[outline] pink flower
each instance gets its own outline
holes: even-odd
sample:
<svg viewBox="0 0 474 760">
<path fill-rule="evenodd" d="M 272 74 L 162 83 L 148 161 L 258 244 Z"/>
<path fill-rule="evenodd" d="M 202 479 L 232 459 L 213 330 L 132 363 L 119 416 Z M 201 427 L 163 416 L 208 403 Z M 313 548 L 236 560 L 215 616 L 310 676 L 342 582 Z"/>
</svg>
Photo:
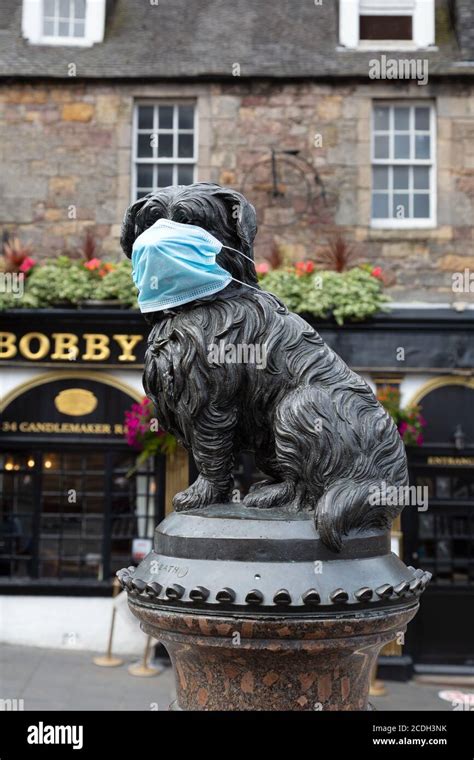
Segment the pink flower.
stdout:
<svg viewBox="0 0 474 760">
<path fill-rule="evenodd" d="M 420 433 L 417 437 L 416 441 L 417 445 L 421 446 L 423 443 L 424 439 L 422 434 Z"/>
<path fill-rule="evenodd" d="M 382 273 L 382 268 L 379 266 L 372 269 L 371 274 L 374 277 L 379 278 L 377 279 L 382 279 L 383 271 Z"/>
<path fill-rule="evenodd" d="M 399 424 L 398 428 L 400 435 L 403 437 L 404 434 L 408 428 L 408 424 L 404 421 L 403 421 Z"/>
<path fill-rule="evenodd" d="M 270 270 L 270 266 L 268 263 L 264 262 L 256 265 L 256 270 L 257 274 L 263 275 L 267 274 Z"/>
<path fill-rule="evenodd" d="M 124 417 L 125 425 L 125 435 L 128 445 L 139 451 L 143 451 L 147 444 L 150 438 L 150 432 L 159 437 L 163 435 L 163 431 L 150 430 L 150 422 L 154 413 L 153 405 L 150 399 L 146 397 L 142 402 L 133 404 L 130 410 L 125 411 Z"/>
<path fill-rule="evenodd" d="M 28 257 L 25 257 L 22 263 L 19 268 L 19 271 L 25 274 L 29 272 L 31 268 L 35 266 L 36 262 L 35 260 L 30 257 L 26 256 Z"/>
</svg>

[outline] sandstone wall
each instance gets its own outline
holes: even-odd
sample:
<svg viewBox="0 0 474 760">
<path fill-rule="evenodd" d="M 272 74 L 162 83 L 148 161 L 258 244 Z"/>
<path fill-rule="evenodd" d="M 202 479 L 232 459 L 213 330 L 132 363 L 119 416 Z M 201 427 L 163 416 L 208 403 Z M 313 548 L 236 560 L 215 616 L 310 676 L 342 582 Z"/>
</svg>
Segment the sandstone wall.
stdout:
<svg viewBox="0 0 474 760">
<path fill-rule="evenodd" d="M 109 257 L 120 257 L 118 242 L 121 217 L 131 198 L 131 149 L 133 109 L 136 98 L 195 99 L 198 110 L 198 179 L 215 181 L 241 189 L 256 202 L 260 226 L 256 254 L 260 258 L 276 248 L 290 259 L 311 258 L 327 248 L 327 242 L 338 230 L 354 245 L 361 257 L 383 266 L 393 276 L 393 298 L 452 301 L 451 272 L 474 267 L 472 216 L 474 189 L 474 109 L 473 86 L 459 82 L 432 82 L 427 86 L 393 82 L 349 83 L 289 83 L 239 82 L 237 77 L 234 84 L 99 84 L 74 82 L 29 84 L 9 83 L 0 88 L 1 227 L 32 243 L 37 258 L 77 249 L 87 228 L 92 228 L 100 243 L 100 251 Z M 437 227 L 425 230 L 378 230 L 370 228 L 370 121 L 373 99 L 403 98 L 435 101 L 437 113 Z M 277 174 L 282 197 L 273 198 L 270 150 L 277 149 Z M 318 171 L 326 192 L 326 204 L 322 201 L 312 166 Z M 299 151 L 297 158 L 280 151 Z"/>
</svg>

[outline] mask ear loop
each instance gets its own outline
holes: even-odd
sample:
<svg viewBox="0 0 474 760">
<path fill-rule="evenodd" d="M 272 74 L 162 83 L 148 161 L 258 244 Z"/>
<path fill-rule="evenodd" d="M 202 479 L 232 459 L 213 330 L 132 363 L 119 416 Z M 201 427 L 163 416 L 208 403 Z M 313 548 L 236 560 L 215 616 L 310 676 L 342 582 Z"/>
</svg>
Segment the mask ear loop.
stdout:
<svg viewBox="0 0 474 760">
<path fill-rule="evenodd" d="M 238 253 L 248 260 L 253 264 L 254 264 L 254 260 L 249 257 L 242 252 L 238 250 L 226 245 L 222 245 L 222 248 L 226 248 L 233 251 Z"/>
<path fill-rule="evenodd" d="M 226 245 L 222 245 L 222 248 L 225 248 L 238 253 L 242 256 L 248 260 L 253 264 L 254 264 L 254 260 L 249 257 L 242 252 L 238 250 Z M 261 289 L 250 285 L 237 279 L 233 277 L 232 276 L 232 280 L 249 288 L 261 292 Z"/>
</svg>

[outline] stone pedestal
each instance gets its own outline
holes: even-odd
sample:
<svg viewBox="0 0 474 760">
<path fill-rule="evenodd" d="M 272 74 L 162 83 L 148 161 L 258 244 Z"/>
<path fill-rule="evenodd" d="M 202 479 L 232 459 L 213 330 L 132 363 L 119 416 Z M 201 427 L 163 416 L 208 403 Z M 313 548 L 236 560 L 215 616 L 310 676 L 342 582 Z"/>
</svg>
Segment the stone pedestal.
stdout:
<svg viewBox="0 0 474 760">
<path fill-rule="evenodd" d="M 156 530 L 154 549 L 138 567 L 118 572 L 119 578 L 129 592 L 129 607 L 141 622 L 143 630 L 164 643 L 172 658 L 176 680 L 178 708 L 185 710 L 367 710 L 371 670 L 381 647 L 401 634 L 418 609 L 418 598 L 431 575 L 407 567 L 390 550 L 390 534 L 375 532 L 347 536 L 342 552 L 336 555 L 321 543 L 310 515 L 289 515 L 271 511 L 253 511 L 230 505 L 216 505 L 208 509 L 168 516 Z"/>
</svg>

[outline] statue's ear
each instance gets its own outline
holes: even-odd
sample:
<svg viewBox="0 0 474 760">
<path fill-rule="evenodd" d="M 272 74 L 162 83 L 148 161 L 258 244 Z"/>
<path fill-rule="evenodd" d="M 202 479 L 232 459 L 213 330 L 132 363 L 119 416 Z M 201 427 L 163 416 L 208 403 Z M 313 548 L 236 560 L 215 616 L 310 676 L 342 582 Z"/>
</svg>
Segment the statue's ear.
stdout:
<svg viewBox="0 0 474 760">
<path fill-rule="evenodd" d="M 136 238 L 141 231 L 136 229 L 136 217 L 138 213 L 149 200 L 149 196 L 141 198 L 130 205 L 125 213 L 122 223 L 121 229 L 120 244 L 125 255 L 129 258 L 131 257 L 133 244 Z"/>
<path fill-rule="evenodd" d="M 230 188 L 220 188 L 212 194 L 224 201 L 229 209 L 229 217 L 235 220 L 235 227 L 237 236 L 239 239 L 244 252 L 248 253 L 252 251 L 253 242 L 257 231 L 257 224 L 255 208 L 241 193 Z"/>
</svg>

